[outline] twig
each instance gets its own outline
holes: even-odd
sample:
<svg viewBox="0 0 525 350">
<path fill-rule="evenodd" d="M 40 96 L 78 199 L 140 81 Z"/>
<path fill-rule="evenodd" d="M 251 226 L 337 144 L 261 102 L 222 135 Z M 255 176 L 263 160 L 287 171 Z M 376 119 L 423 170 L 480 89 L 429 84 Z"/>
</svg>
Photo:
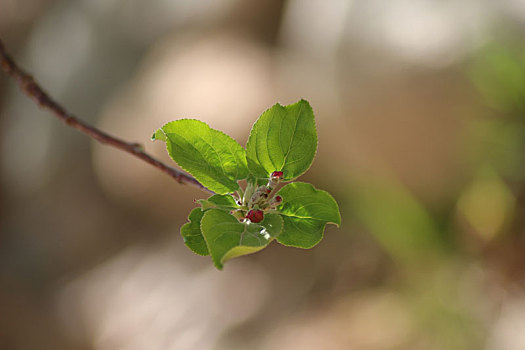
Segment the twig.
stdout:
<svg viewBox="0 0 525 350">
<path fill-rule="evenodd" d="M 190 184 L 208 191 L 203 185 L 190 175 L 169 166 L 156 159 L 144 152 L 141 145 L 137 143 L 130 143 L 108 134 L 96 128 L 77 118 L 68 112 L 57 102 L 49 96 L 31 76 L 18 66 L 8 53 L 3 43 L 0 38 L 0 63 L 3 70 L 11 77 L 17 81 L 20 88 L 25 94 L 36 102 L 41 107 L 50 111 L 59 119 L 67 125 L 95 139 L 103 144 L 109 145 L 133 155 L 142 160 L 159 169 L 173 178 L 178 182 L 182 184 Z"/>
</svg>

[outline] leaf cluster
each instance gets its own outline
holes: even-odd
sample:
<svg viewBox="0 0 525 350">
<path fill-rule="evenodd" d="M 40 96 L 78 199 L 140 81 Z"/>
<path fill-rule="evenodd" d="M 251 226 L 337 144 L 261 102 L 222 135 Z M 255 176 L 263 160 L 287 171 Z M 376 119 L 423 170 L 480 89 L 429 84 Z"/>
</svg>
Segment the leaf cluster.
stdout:
<svg viewBox="0 0 525 350">
<path fill-rule="evenodd" d="M 186 245 L 194 252 L 200 255 L 210 255 L 216 267 L 222 270 L 224 262 L 232 258 L 256 252 L 266 247 L 271 241 L 276 240 L 283 245 L 308 249 L 316 245 L 322 239 L 326 223 L 339 225 L 341 221 L 338 205 L 328 192 L 316 189 L 313 185 L 301 182 L 291 182 L 308 170 L 312 163 L 317 149 L 317 135 L 313 111 L 307 101 L 301 100 L 294 104 L 284 106 L 276 104 L 264 112 L 254 123 L 245 149 L 230 136 L 210 127 L 204 122 L 192 119 L 181 119 L 166 124 L 155 132 L 152 139 L 164 141 L 170 156 L 177 164 L 215 194 L 208 198 L 196 201 L 201 205 L 190 212 L 189 221 L 181 227 L 181 234 Z M 244 189 L 240 184 L 240 180 L 247 180 Z M 279 182 L 288 183 L 279 189 Z"/>
</svg>

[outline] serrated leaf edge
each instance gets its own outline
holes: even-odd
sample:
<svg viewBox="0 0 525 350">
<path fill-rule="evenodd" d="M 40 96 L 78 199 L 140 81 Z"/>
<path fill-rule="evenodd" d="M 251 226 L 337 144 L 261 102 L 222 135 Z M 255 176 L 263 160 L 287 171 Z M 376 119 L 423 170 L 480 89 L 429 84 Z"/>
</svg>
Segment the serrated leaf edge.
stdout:
<svg viewBox="0 0 525 350">
<path fill-rule="evenodd" d="M 186 238 L 182 235 L 182 231 L 184 227 L 189 226 L 194 221 L 190 219 L 190 216 L 194 209 L 199 209 L 197 208 L 193 208 L 188 215 L 187 220 L 188 218 L 188 222 L 187 222 L 180 227 L 180 234 L 186 247 L 196 254 L 200 256 L 210 256 L 208 245 L 206 242 L 204 235 L 202 233 L 201 224 L 199 221 L 199 229 L 204 240 L 205 241 L 208 252 L 207 254 L 203 254 L 199 252 L 196 251 L 186 243 Z M 201 216 L 201 220 L 202 222 L 202 218 Z"/>
<path fill-rule="evenodd" d="M 226 261 L 226 258 L 229 253 L 236 248 L 261 248 L 255 250 L 242 256 L 247 255 L 255 253 L 267 247 L 274 240 L 281 234 L 284 228 L 284 222 L 282 218 L 280 218 L 282 222 L 281 229 L 279 233 L 269 239 L 268 238 L 268 243 L 262 246 L 258 247 L 249 246 L 243 245 L 238 245 L 228 250 L 220 259 L 219 263 L 215 262 L 212 255 L 208 240 L 204 234 L 202 234 L 203 237 L 210 255 L 214 264 L 217 269 L 222 270 Z M 202 218 L 200 223 L 201 233 L 202 233 L 202 219 L 204 219 L 204 215 L 211 210 L 206 210 Z M 241 223 L 238 224 L 244 225 L 248 225 Z M 221 209 L 216 209 L 219 210 Z M 246 231 L 246 226 L 245 229 Z"/>
<path fill-rule="evenodd" d="M 315 243 L 310 246 L 300 247 L 295 245 L 284 243 L 279 240 L 279 236 L 276 237 L 277 242 L 282 245 L 287 247 L 291 247 L 301 249 L 311 249 L 321 242 L 324 237 L 324 233 L 326 229 L 326 225 L 330 222 L 325 222 L 321 220 L 319 220 L 308 218 L 308 220 L 320 221 L 318 222 L 323 223 L 324 223 L 321 230 L 321 234 L 319 239 Z M 282 233 L 284 229 L 284 225 L 283 224 L 283 229 L 281 230 L 281 234 Z"/>
<path fill-rule="evenodd" d="M 341 224 L 341 218 L 340 209 L 338 204 L 334 197 L 327 191 L 320 189 L 318 189 L 310 183 L 297 181 L 292 183 L 297 184 L 305 184 L 310 186 L 317 192 L 325 192 L 334 203 L 337 209 L 338 222 L 336 222 L 321 220 L 314 218 L 310 217 L 306 217 L 294 215 L 289 215 L 280 211 L 281 206 L 285 204 L 284 203 L 285 196 L 283 196 L 283 204 L 282 204 L 277 208 L 280 215 L 285 216 L 298 218 L 303 219 L 310 219 L 318 221 L 324 222 L 327 224 L 332 224 L 339 228 Z M 283 195 L 279 192 L 287 185 L 285 185 L 276 193 L 282 196 Z"/>
<path fill-rule="evenodd" d="M 255 142 L 254 140 L 256 136 L 252 134 L 254 127 L 262 116 L 271 109 L 277 106 L 283 107 L 285 109 L 290 106 L 304 102 L 306 103 L 312 112 L 314 125 L 314 132 L 316 141 L 315 144 L 315 150 L 311 161 L 303 172 L 299 174 L 292 178 L 287 179 L 283 179 L 283 182 L 289 182 L 293 181 L 301 176 L 307 172 L 310 168 L 317 154 L 319 141 L 317 130 L 317 125 L 314 111 L 309 102 L 305 99 L 301 98 L 299 101 L 287 105 L 283 105 L 278 102 L 273 105 L 262 112 L 260 115 L 252 125 L 245 149 L 247 150 L 248 146 L 251 142 Z M 256 158 L 258 162 L 259 167 L 266 171 L 261 164 L 257 150 L 256 153 Z M 253 176 L 257 178 L 256 174 L 252 173 L 250 168 L 248 165 L 248 169 Z M 285 157 L 284 163 L 287 157 L 290 150 L 289 149 Z M 274 171 L 280 171 L 283 169 L 274 169 Z M 271 172 L 268 172 L 267 177 L 269 176 Z M 296 128 L 298 123 L 296 121 Z M 295 135 L 295 129 L 294 132 Z M 247 161 L 248 164 L 248 158 Z"/>
<path fill-rule="evenodd" d="M 198 122 L 205 125 L 212 130 L 224 135 L 233 141 L 237 144 L 246 152 L 245 148 L 236 140 L 229 135 L 225 133 L 220 130 L 215 129 L 206 123 L 200 120 L 193 118 L 182 118 L 166 123 L 154 133 L 154 137 L 159 129 L 164 135 L 167 140 L 167 133 L 162 129 L 172 123 L 185 120 L 197 121 Z M 166 140 L 160 140 L 166 142 L 166 148 L 168 152 L 169 157 L 182 169 L 196 178 L 200 183 L 199 177 L 196 176 L 190 171 L 185 167 L 179 164 L 172 156 L 169 151 Z M 250 173 L 248 166 L 246 165 L 247 172 L 247 176 L 245 178 L 235 179 L 231 179 L 236 182 L 240 180 L 246 179 Z M 219 193 L 217 194 L 222 194 L 233 193 L 238 189 L 235 189 L 230 192 Z M 226 188 L 226 186 L 221 184 L 222 187 Z M 246 154 L 244 158 L 246 159 Z"/>
</svg>

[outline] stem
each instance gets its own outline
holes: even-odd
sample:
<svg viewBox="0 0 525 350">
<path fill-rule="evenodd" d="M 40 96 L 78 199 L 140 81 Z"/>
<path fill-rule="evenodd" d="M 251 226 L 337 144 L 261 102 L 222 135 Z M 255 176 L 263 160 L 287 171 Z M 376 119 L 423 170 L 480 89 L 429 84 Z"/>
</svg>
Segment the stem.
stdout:
<svg viewBox="0 0 525 350">
<path fill-rule="evenodd" d="M 165 164 L 146 153 L 141 145 L 137 143 L 127 142 L 104 132 L 75 117 L 46 93 L 42 87 L 34 80 L 32 76 L 19 67 L 8 53 L 3 43 L 0 38 L 0 64 L 3 70 L 11 77 L 18 82 L 19 87 L 25 94 L 36 102 L 40 107 L 49 111 L 68 126 L 78 130 L 101 143 L 117 148 L 138 158 L 157 168 L 171 177 L 181 184 L 190 184 L 210 192 L 203 185 L 190 175 L 169 166 Z"/>
<path fill-rule="evenodd" d="M 244 200 L 244 192 L 242 188 L 239 183 L 239 187 L 237 191 L 237 194 L 241 203 L 241 205 L 243 204 Z"/>
</svg>

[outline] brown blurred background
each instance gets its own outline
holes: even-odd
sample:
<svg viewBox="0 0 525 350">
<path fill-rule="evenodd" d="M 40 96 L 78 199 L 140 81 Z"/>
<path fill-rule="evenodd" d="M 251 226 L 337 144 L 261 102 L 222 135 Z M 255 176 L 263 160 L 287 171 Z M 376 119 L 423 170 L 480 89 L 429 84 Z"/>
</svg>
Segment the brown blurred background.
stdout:
<svg viewBox="0 0 525 350">
<path fill-rule="evenodd" d="M 176 183 L 152 167 L 124 153 L 95 143 L 36 107 L 2 72 L 0 81 L 0 349 L 215 349 L 355 349 L 362 350 L 451 349 L 524 350 L 525 338 L 525 2 L 518 0 L 352 0 L 191 0 L 0 0 L 0 36 L 21 65 L 72 113 L 112 134 L 145 144 L 147 151 L 169 162 L 162 144 L 148 142 L 152 132 L 164 123 L 182 117 L 198 117 L 244 144 L 253 122 L 264 109 L 278 101 L 286 105 L 304 97 L 315 108 L 320 146 L 312 168 L 302 179 L 331 192 L 340 204 L 343 220 L 342 228 L 328 227 L 323 241 L 311 251 L 287 248 L 274 244 L 257 254 L 233 260 L 219 273 L 209 259 L 193 255 L 183 244 L 178 231 L 196 200 L 207 193 Z"/>
</svg>

